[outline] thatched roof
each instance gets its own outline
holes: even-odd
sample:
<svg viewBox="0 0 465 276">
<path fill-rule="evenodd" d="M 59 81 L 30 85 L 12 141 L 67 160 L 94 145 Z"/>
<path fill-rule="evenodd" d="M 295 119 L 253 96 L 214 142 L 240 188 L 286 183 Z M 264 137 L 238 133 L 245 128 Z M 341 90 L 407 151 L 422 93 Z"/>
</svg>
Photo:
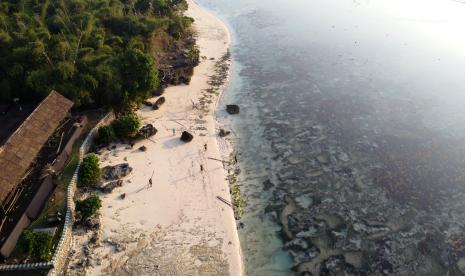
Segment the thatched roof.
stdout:
<svg viewBox="0 0 465 276">
<path fill-rule="evenodd" d="M 0 148 L 0 202 L 3 202 L 13 188 L 14 188 L 21 182 L 40 150 L 54 132 L 61 122 L 66 116 L 73 104 L 72 102 L 55 91 L 51 91 L 49 95 L 44 99 L 16 130 Z"/>
</svg>

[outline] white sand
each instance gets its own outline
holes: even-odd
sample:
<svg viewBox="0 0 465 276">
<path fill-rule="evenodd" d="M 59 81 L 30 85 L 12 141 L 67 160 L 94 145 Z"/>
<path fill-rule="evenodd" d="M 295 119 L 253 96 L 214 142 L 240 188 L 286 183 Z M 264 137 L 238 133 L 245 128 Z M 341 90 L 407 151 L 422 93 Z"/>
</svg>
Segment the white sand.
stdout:
<svg viewBox="0 0 465 276">
<path fill-rule="evenodd" d="M 167 102 L 157 111 L 145 108 L 138 112 L 144 124 L 152 123 L 159 131 L 153 138 L 137 143 L 132 150 L 126 149 L 122 146 L 101 156 L 102 166 L 128 162 L 134 169 L 122 186 L 103 198 L 102 216 L 103 228 L 102 240 L 116 241 L 127 248 L 119 253 L 110 253 L 109 246 L 102 246 L 93 253 L 101 256 L 101 264 L 87 271 L 90 274 L 143 275 L 224 275 L 229 266 L 229 275 L 242 275 L 242 265 L 240 247 L 234 216 L 231 208 L 215 197 L 220 196 L 230 201 L 230 197 L 226 171 L 221 163 L 207 158 L 225 159 L 229 154 L 229 143 L 218 137 L 214 113 L 218 96 L 213 96 L 207 115 L 193 108 L 191 100 L 197 103 L 204 95 L 208 85 L 209 76 L 213 75 L 215 62 L 226 53 L 230 43 L 230 37 L 227 29 L 221 21 L 190 0 L 187 14 L 195 19 L 195 28 L 198 33 L 197 42 L 201 52 L 199 56 L 207 56 L 196 68 L 190 84 L 168 88 L 164 94 Z M 194 140 L 189 143 L 182 143 L 179 138 L 182 130 L 187 130 L 194 134 Z M 153 172 L 153 186 L 147 189 L 148 181 Z M 136 150 L 143 145 L 147 147 L 146 153 Z M 118 198 L 123 192 L 126 196 L 125 200 Z M 79 246 L 80 242 L 78 238 L 74 247 Z M 172 132 L 172 128 L 176 128 L 176 136 Z M 199 170 L 202 164 L 205 171 Z M 205 143 L 209 149 L 204 150 Z"/>
</svg>

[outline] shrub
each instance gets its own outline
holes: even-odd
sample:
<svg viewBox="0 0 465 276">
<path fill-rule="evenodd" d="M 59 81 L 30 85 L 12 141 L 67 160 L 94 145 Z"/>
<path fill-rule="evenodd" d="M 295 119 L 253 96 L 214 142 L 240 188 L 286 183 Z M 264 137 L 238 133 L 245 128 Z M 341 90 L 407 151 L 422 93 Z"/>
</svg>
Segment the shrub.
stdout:
<svg viewBox="0 0 465 276">
<path fill-rule="evenodd" d="M 43 232 L 37 232 L 35 233 L 27 229 L 23 234 L 22 244 L 25 251 L 31 256 L 33 256 L 43 261 L 47 261 L 51 260 L 52 256 L 53 242 L 53 236 L 47 233 Z"/>
<path fill-rule="evenodd" d="M 100 170 L 98 157 L 94 154 L 90 154 L 84 158 L 79 170 L 78 186 L 81 187 L 86 187 L 95 183 L 99 180 L 101 174 L 101 170 Z"/>
<path fill-rule="evenodd" d="M 188 50 L 187 56 L 189 60 L 192 65 L 197 65 L 199 64 L 199 60 L 200 52 L 199 48 L 196 45 L 192 47 Z"/>
<path fill-rule="evenodd" d="M 97 142 L 100 144 L 108 145 L 110 143 L 115 140 L 116 136 L 112 126 L 103 126 L 98 129 L 98 133 Z"/>
<path fill-rule="evenodd" d="M 101 207 L 102 206 L 100 197 L 93 195 L 95 196 L 90 196 L 84 200 L 76 202 L 76 209 L 81 215 L 84 219 L 89 217 L 96 213 Z"/>
<path fill-rule="evenodd" d="M 132 138 L 136 136 L 141 126 L 141 122 L 137 115 L 133 114 L 127 114 L 129 115 L 124 115 L 119 118 L 115 122 L 113 126 L 116 133 L 118 137 L 123 138 Z"/>
</svg>

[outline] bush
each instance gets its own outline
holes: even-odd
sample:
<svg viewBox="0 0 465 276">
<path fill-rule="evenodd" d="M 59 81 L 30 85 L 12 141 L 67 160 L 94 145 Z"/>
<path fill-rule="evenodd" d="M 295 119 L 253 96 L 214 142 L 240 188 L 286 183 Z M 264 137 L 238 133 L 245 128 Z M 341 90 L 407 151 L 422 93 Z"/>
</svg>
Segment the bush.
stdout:
<svg viewBox="0 0 465 276">
<path fill-rule="evenodd" d="M 27 229 L 23 234 L 22 244 L 24 249 L 29 255 L 39 259 L 42 261 L 50 261 L 52 258 L 53 240 L 53 236 L 47 233 L 43 232 L 39 232 L 35 233 Z"/>
<path fill-rule="evenodd" d="M 98 133 L 97 142 L 102 145 L 107 145 L 113 141 L 115 140 L 116 136 L 112 126 L 103 126 L 98 129 Z"/>
<path fill-rule="evenodd" d="M 76 202 L 76 209 L 81 215 L 84 219 L 89 217 L 96 213 L 101 207 L 102 206 L 101 201 L 99 197 L 94 195 L 95 196 L 90 196 L 84 200 Z"/>
<path fill-rule="evenodd" d="M 127 114 L 129 115 L 124 115 L 119 118 L 115 122 L 113 126 L 115 131 L 116 135 L 121 138 L 131 138 L 135 137 L 138 133 L 139 129 L 141 126 L 141 122 L 137 115 L 133 114 Z"/>
<path fill-rule="evenodd" d="M 199 63 L 200 51 L 199 49 L 196 45 L 192 47 L 188 50 L 187 56 L 190 62 L 190 64 L 194 65 L 198 65 Z"/>
<path fill-rule="evenodd" d="M 99 179 L 101 174 L 101 170 L 100 170 L 98 157 L 94 154 L 90 154 L 84 158 L 79 170 L 78 186 L 81 187 L 86 187 L 96 183 Z"/>
</svg>

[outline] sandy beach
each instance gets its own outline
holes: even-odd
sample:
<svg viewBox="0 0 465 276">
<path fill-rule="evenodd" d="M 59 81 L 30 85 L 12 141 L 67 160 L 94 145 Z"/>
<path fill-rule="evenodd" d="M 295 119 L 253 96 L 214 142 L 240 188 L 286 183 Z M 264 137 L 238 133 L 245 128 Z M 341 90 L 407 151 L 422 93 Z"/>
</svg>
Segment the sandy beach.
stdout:
<svg viewBox="0 0 465 276">
<path fill-rule="evenodd" d="M 137 112 L 145 124 L 151 123 L 158 129 L 158 133 L 150 139 L 137 143 L 132 150 L 123 145 L 100 155 L 101 167 L 127 162 L 134 170 L 125 178 L 123 186 L 101 197 L 103 201 L 100 245 L 93 248 L 89 267 L 85 272 L 90 275 L 235 275 L 242 275 L 241 253 L 235 218 L 231 207 L 217 199 L 217 195 L 231 201 L 227 178 L 228 173 L 222 162 L 216 160 L 229 160 L 231 149 L 228 142 L 217 136 L 218 130 L 214 114 L 217 108 L 218 97 L 225 86 L 213 91 L 211 85 L 216 69 L 228 50 L 230 38 L 227 28 L 220 20 L 190 0 L 187 15 L 195 19 L 194 27 L 197 33 L 197 43 L 200 49 L 201 63 L 195 69 L 190 85 L 168 87 L 164 94 L 167 102 L 157 111 L 146 106 Z M 87 244 L 85 236 L 75 238 L 73 249 L 77 252 Z M 194 134 L 193 142 L 183 143 L 179 138 L 184 129 Z M 148 149 L 144 152 L 137 149 L 144 145 Z M 148 182 L 152 176 L 153 184 L 150 188 Z M 124 193 L 125 199 L 118 197 Z"/>
</svg>

